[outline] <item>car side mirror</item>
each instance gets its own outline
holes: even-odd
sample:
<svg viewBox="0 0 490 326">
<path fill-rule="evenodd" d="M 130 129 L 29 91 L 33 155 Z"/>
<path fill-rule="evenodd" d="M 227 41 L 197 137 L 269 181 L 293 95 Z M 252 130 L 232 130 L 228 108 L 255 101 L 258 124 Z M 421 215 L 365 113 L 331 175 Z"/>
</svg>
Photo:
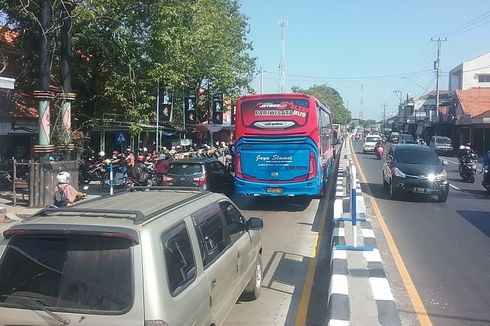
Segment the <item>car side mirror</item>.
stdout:
<svg viewBox="0 0 490 326">
<path fill-rule="evenodd" d="M 444 160 L 442 160 L 442 164 L 443 166 L 447 166 L 448 165 L 448 161 Z"/>
<path fill-rule="evenodd" d="M 256 217 L 252 217 L 247 220 L 246 225 L 248 230 L 261 230 L 263 227 L 263 220 L 260 218 Z"/>
</svg>

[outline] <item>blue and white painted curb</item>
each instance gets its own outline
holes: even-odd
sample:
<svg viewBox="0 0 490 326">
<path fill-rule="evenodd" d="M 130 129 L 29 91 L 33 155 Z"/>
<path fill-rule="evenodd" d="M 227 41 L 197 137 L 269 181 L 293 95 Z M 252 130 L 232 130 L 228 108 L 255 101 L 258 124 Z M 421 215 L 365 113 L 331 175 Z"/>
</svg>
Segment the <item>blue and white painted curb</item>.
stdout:
<svg viewBox="0 0 490 326">
<path fill-rule="evenodd" d="M 344 202 L 350 200 L 349 195 L 350 191 L 345 191 L 348 186 L 346 171 L 351 154 L 351 149 L 348 140 L 342 146 L 339 154 L 340 159 L 337 177 L 333 216 L 334 220 L 334 226 L 332 240 L 331 271 L 331 277 L 329 291 L 328 307 L 329 325 L 334 326 L 350 325 L 351 315 L 355 313 L 356 307 L 350 305 L 349 292 L 349 275 L 348 256 L 351 252 L 344 250 L 336 250 L 335 245 L 346 245 L 346 232 L 345 227 L 351 227 L 352 223 L 338 220 L 344 216 L 351 213 Z M 363 244 L 372 247 L 373 251 L 363 251 L 362 256 L 366 264 L 366 269 L 369 274 L 369 283 L 371 288 L 373 301 L 373 309 L 377 309 L 377 317 L 380 325 L 401 325 L 401 323 L 393 296 L 385 273 L 381 256 L 377 248 L 376 239 L 369 218 L 368 220 L 359 223 L 361 231 Z M 356 211 L 359 217 L 366 217 L 366 207 L 359 179 L 356 179 Z"/>
</svg>

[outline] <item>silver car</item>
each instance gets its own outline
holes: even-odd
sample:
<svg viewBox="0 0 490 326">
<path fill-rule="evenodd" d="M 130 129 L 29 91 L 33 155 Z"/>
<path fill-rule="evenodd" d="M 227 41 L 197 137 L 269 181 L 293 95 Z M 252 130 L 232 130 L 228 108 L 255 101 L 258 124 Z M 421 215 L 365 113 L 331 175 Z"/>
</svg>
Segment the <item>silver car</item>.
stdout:
<svg viewBox="0 0 490 326">
<path fill-rule="evenodd" d="M 214 193 L 176 188 L 172 190 L 137 191 L 104 198 L 61 209 L 45 209 L 33 217 L 6 230 L 0 242 L 0 325 L 132 325 L 158 326 L 163 325 L 217 325 L 222 323 L 238 299 L 256 299 L 260 293 L 262 274 L 260 230 L 264 223 L 258 218 L 245 219 L 235 205 L 224 195 Z"/>
</svg>

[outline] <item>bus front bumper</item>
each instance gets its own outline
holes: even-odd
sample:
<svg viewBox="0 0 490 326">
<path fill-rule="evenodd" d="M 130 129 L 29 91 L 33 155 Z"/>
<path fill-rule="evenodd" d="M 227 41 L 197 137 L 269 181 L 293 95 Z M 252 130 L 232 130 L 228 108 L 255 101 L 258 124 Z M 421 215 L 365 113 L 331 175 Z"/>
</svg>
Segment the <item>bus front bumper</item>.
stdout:
<svg viewBox="0 0 490 326">
<path fill-rule="evenodd" d="M 318 179 L 314 179 L 302 182 L 288 183 L 265 183 L 251 182 L 241 179 L 235 178 L 235 189 L 236 193 L 244 195 L 273 196 L 283 196 L 306 195 L 316 196 L 320 191 L 320 184 Z"/>
</svg>

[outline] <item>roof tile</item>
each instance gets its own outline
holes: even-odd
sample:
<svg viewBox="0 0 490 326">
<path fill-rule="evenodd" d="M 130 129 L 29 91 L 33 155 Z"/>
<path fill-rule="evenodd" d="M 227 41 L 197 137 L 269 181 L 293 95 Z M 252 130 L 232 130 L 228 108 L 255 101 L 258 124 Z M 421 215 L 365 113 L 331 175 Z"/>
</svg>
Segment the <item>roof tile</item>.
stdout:
<svg viewBox="0 0 490 326">
<path fill-rule="evenodd" d="M 478 88 L 472 88 L 465 90 L 458 90 L 456 93 L 464 113 L 469 115 L 472 117 L 476 117 L 484 114 L 490 111 L 490 87 L 482 87 Z"/>
</svg>

